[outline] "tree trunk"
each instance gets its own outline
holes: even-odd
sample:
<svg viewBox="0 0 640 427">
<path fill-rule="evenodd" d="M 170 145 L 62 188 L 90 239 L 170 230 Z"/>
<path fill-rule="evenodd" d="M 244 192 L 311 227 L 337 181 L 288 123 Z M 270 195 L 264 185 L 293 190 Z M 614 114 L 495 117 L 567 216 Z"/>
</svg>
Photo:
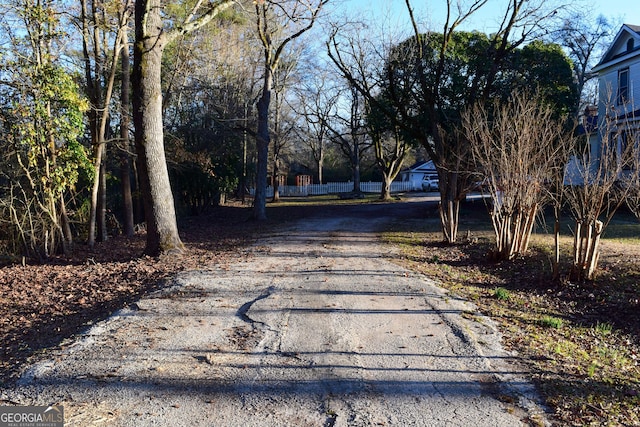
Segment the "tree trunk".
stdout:
<svg viewBox="0 0 640 427">
<path fill-rule="evenodd" d="M 560 224 L 558 208 L 556 208 L 556 217 L 554 223 L 554 256 L 552 268 L 553 278 L 556 282 L 560 280 L 560 270 L 559 266 L 560 262 Z"/>
<path fill-rule="evenodd" d="M 352 172 L 354 186 L 353 191 L 354 193 L 358 194 L 362 193 L 361 189 L 360 168 L 360 157 L 358 147 L 356 146 L 353 151 Z"/>
<path fill-rule="evenodd" d="M 247 124 L 248 108 L 247 101 L 245 101 L 244 106 L 244 116 L 242 138 L 243 145 L 242 164 L 242 173 L 239 181 L 238 195 L 241 199 L 242 205 L 244 205 L 247 186 L 247 151 L 248 139 Z"/>
<path fill-rule="evenodd" d="M 134 51 L 134 65 L 132 77 L 134 108 L 135 142 L 138 159 L 138 169 L 144 202 L 147 233 L 145 253 L 149 255 L 158 255 L 165 252 L 183 251 L 184 247 L 179 237 L 174 202 L 170 184 L 164 149 L 162 111 L 162 99 L 161 76 L 162 54 L 166 43 L 162 32 L 163 26 L 160 15 L 162 8 L 160 0 L 138 0 L 135 7 L 136 41 Z"/>
<path fill-rule="evenodd" d="M 105 242 L 108 238 L 108 234 L 106 217 L 107 211 L 107 200 L 106 193 L 107 189 L 106 182 L 106 155 L 107 149 L 106 144 L 103 147 L 103 155 L 99 170 L 99 187 L 97 205 L 97 227 L 98 231 L 97 240 L 100 242 Z"/>
<path fill-rule="evenodd" d="M 452 171 L 447 173 L 446 171 L 439 174 L 440 177 L 444 177 L 446 179 L 440 179 L 440 190 L 441 200 L 439 205 L 439 209 L 444 241 L 450 244 L 456 243 L 458 230 L 459 218 L 459 203 L 457 183 L 458 177 L 457 172 Z"/>
<path fill-rule="evenodd" d="M 129 237 L 134 236 L 135 232 L 133 201 L 131 175 L 131 161 L 128 153 L 123 152 L 121 155 L 120 174 L 121 180 L 121 188 L 123 200 L 123 234 Z"/>
<path fill-rule="evenodd" d="M 392 180 L 393 180 L 389 174 L 385 173 L 383 173 L 383 178 L 380 198 L 382 199 L 380 200 L 391 200 L 391 188 Z"/>
<path fill-rule="evenodd" d="M 393 181 L 401 170 L 406 152 L 406 146 L 400 135 L 396 127 L 393 140 L 393 151 L 386 149 L 383 137 L 379 132 L 372 128 L 371 134 L 373 137 L 376 161 L 378 167 L 383 176 L 383 185 L 381 191 L 381 200 L 391 200 L 391 186 Z"/>
<path fill-rule="evenodd" d="M 257 107 L 258 118 L 256 139 L 257 149 L 257 159 L 256 182 L 253 211 L 253 217 L 255 220 L 262 221 L 267 219 L 266 212 L 266 197 L 268 164 L 268 155 L 270 139 L 268 124 L 269 109 L 271 100 L 271 94 L 273 82 L 273 75 L 271 70 L 267 70 L 264 79 L 262 95 L 258 102 Z"/>
<path fill-rule="evenodd" d="M 455 243 L 457 239 L 459 212 L 459 200 L 441 200 L 439 207 L 440 218 L 445 242 L 451 244 Z"/>
<path fill-rule="evenodd" d="M 68 256 L 72 253 L 73 249 L 73 235 L 71 229 L 70 222 L 66 208 L 66 204 L 64 199 L 64 195 L 60 194 L 60 221 L 62 229 L 62 241 L 63 253 Z"/>
<path fill-rule="evenodd" d="M 280 200 L 279 189 L 279 170 L 280 172 L 279 164 L 279 160 L 276 158 L 273 163 L 273 174 L 272 178 L 273 182 L 273 196 L 272 201 L 275 202 L 279 202 Z"/>
<path fill-rule="evenodd" d="M 99 186 L 100 179 L 102 160 L 104 149 L 104 143 L 98 143 L 96 147 L 95 154 L 94 167 L 95 173 L 92 188 L 90 203 L 89 227 L 88 234 L 88 244 L 92 249 L 95 245 L 96 240 L 97 216 L 98 203 L 100 184 Z"/>
<path fill-rule="evenodd" d="M 131 179 L 131 160 L 129 152 L 131 147 L 129 135 L 130 93 L 130 67 L 129 46 L 126 34 L 123 38 L 123 47 L 121 56 L 122 76 L 121 99 L 121 109 L 120 136 L 122 143 L 122 147 L 120 158 L 120 169 L 121 185 L 123 201 L 123 233 L 130 238 L 134 235 L 134 218 L 132 194 Z"/>
<path fill-rule="evenodd" d="M 494 261 L 510 260 L 527 252 L 538 208 L 538 204 L 513 211 L 506 212 L 499 206 L 495 207 L 491 213 L 492 221 L 496 237 L 496 246 L 491 257 Z"/>
<path fill-rule="evenodd" d="M 319 159 L 317 163 L 318 177 L 318 184 L 322 184 L 323 182 L 323 159 Z"/>
<path fill-rule="evenodd" d="M 602 221 L 597 220 L 586 223 L 579 221 L 576 224 L 576 233 L 574 237 L 574 262 L 570 274 L 570 279 L 574 281 L 581 282 L 594 279 L 596 269 L 599 258 L 599 244 L 604 225 Z"/>
<path fill-rule="evenodd" d="M 313 149 L 312 145 L 312 153 L 316 164 L 317 172 L 317 183 L 322 184 L 324 179 L 323 174 L 324 163 L 325 153 L 325 147 L 324 136 L 325 130 L 321 130 L 320 134 L 316 137 L 318 138 L 317 145 L 317 149 Z M 321 129 L 325 129 L 325 125 L 321 125 Z"/>
</svg>

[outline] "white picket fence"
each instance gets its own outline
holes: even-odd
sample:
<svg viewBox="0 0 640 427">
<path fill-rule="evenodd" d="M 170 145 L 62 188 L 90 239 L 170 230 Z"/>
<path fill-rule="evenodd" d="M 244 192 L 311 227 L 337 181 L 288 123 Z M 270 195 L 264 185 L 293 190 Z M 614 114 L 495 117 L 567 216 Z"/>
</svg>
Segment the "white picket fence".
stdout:
<svg viewBox="0 0 640 427">
<path fill-rule="evenodd" d="M 278 188 L 280 197 L 303 197 L 311 195 L 321 195 L 345 193 L 353 192 L 354 186 L 353 182 L 333 182 L 324 184 L 314 184 L 303 186 L 279 186 Z M 360 190 L 365 193 L 380 193 L 382 189 L 382 182 L 360 182 Z M 394 193 L 412 191 L 412 186 L 411 182 L 398 182 L 394 181 L 391 185 L 391 192 Z M 268 186 L 266 197 L 273 197 L 273 186 Z M 249 194 L 254 195 L 255 190 L 251 189 Z"/>
</svg>

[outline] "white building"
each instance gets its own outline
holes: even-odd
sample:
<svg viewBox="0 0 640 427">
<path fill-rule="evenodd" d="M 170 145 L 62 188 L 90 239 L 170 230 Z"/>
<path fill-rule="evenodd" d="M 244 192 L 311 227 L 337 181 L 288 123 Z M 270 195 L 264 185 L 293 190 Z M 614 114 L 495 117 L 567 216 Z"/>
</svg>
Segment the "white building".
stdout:
<svg viewBox="0 0 640 427">
<path fill-rule="evenodd" d="M 621 153 L 633 141 L 639 143 L 640 115 L 640 26 L 624 24 L 621 28 L 601 60 L 591 71 L 598 75 L 599 89 L 598 121 L 597 132 L 593 132 L 590 142 L 591 154 L 592 159 L 598 159 L 602 148 L 615 148 L 617 153 Z"/>
<path fill-rule="evenodd" d="M 424 161 L 418 162 L 400 172 L 402 182 L 411 182 L 412 191 L 422 191 L 422 183 L 426 175 L 427 176 L 434 176 L 437 180 L 437 171 L 433 161 Z"/>
</svg>

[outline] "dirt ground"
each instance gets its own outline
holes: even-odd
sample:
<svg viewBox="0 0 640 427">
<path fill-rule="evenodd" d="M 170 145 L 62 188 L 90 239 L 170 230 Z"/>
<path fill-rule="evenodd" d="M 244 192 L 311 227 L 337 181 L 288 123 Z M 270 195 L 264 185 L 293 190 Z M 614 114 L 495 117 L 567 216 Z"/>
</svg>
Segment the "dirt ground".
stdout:
<svg viewBox="0 0 640 427">
<path fill-rule="evenodd" d="M 428 279 L 393 264 L 394 254 L 379 243 L 375 232 L 383 222 L 424 214 L 424 200 L 411 203 L 363 205 L 324 210 L 300 221 L 290 223 L 233 258 L 220 259 L 174 276 L 170 283 L 92 326 L 87 332 L 51 351 L 25 370 L 14 386 L 2 388 L 0 399 L 15 404 L 64 404 L 67 425 L 186 425 L 265 426 L 473 425 L 503 426 L 545 422 L 543 412 L 516 356 L 504 352 L 492 321 L 477 314 L 473 306 L 449 296 Z"/>
</svg>

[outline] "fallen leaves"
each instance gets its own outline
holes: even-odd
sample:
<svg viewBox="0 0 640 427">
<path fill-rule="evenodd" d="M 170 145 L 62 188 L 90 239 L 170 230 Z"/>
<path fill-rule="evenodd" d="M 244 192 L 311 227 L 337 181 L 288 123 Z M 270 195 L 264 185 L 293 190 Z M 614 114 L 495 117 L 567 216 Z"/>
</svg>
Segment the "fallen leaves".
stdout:
<svg viewBox="0 0 640 427">
<path fill-rule="evenodd" d="M 53 258 L 46 264 L 21 264 L 7 265 L 0 267 L 0 340 L 3 344 L 0 350 L 0 380 L 4 383 L 16 378 L 25 361 L 46 348 L 57 345 L 63 340 L 80 332 L 88 325 L 137 300 L 140 295 L 157 289 L 178 272 L 190 269 L 204 268 L 208 265 L 228 263 L 231 257 L 237 257 L 239 249 L 252 238 L 252 230 L 236 212 L 225 218 L 201 218 L 180 231 L 188 250 L 180 256 L 154 258 L 140 255 L 144 247 L 144 234 L 128 238 L 119 236 L 98 244 L 94 250 L 77 243 L 72 258 Z"/>
</svg>

